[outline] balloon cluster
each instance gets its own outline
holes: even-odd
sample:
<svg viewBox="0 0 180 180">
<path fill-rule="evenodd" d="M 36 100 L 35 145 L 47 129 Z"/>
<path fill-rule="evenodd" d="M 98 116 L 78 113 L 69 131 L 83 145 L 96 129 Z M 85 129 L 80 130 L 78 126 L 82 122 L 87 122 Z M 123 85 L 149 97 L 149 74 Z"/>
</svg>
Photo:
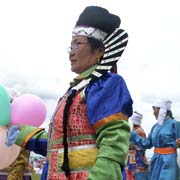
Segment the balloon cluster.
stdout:
<svg viewBox="0 0 180 180">
<path fill-rule="evenodd" d="M 5 145 L 6 135 L 8 128 L 9 125 L 29 125 L 38 127 L 39 126 L 44 122 L 46 115 L 46 107 L 44 102 L 37 96 L 30 94 L 24 94 L 17 97 L 11 102 L 9 101 L 11 100 L 6 88 L 1 85 L 0 86 L 0 169 L 3 169 L 7 167 L 15 161 L 17 157 L 20 152 L 20 147 L 16 145 L 15 144 L 8 147 Z"/>
<path fill-rule="evenodd" d="M 29 94 L 24 94 L 17 97 L 10 103 L 10 98 L 8 93 L 4 87 L 0 85 L 0 126 L 16 125 L 30 125 L 38 127 L 39 126 L 44 122 L 46 115 L 46 108 L 45 104 L 42 99 L 35 95 Z"/>
</svg>

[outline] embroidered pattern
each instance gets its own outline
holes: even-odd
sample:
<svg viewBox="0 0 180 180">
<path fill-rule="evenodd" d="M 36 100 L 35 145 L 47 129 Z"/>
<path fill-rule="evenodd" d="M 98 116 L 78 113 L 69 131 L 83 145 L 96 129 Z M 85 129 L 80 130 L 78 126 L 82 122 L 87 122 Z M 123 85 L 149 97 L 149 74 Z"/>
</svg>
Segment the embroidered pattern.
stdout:
<svg viewBox="0 0 180 180">
<path fill-rule="evenodd" d="M 71 154 L 73 154 L 72 158 L 73 157 L 76 158 L 82 157 L 81 156 L 85 158 L 84 153 L 92 152 L 97 152 L 97 149 L 95 143 L 96 133 L 95 135 L 95 130 L 91 127 L 86 115 L 86 104 L 83 103 L 81 99 L 80 93 L 78 93 L 74 98 L 73 104 L 72 105 L 69 111 L 68 126 L 68 136 L 69 158 L 69 162 L 71 162 Z M 66 180 L 64 173 L 61 169 L 63 152 L 63 145 L 62 141 L 63 137 L 63 128 L 62 124 L 63 118 L 63 112 L 65 105 L 66 101 L 64 101 L 59 108 L 56 113 L 52 125 L 53 125 L 51 139 L 49 142 L 48 152 L 49 158 L 49 179 L 55 180 L 62 179 Z M 76 179 L 83 180 L 87 179 L 88 173 L 89 165 L 92 164 L 96 157 L 96 153 L 92 153 L 90 154 L 95 154 L 92 158 L 82 159 L 81 164 L 80 163 L 79 167 L 77 163 L 75 168 L 72 169 L 72 165 L 74 167 L 74 165 L 70 163 L 71 173 L 70 177 L 69 178 L 74 180 Z M 78 151 L 79 146 L 85 147 L 87 148 L 83 150 L 81 149 Z M 87 166 L 79 168 L 82 164 Z M 76 152 L 79 152 L 76 157 Z M 76 149 L 74 151 L 70 151 L 74 149 L 72 148 Z"/>
</svg>

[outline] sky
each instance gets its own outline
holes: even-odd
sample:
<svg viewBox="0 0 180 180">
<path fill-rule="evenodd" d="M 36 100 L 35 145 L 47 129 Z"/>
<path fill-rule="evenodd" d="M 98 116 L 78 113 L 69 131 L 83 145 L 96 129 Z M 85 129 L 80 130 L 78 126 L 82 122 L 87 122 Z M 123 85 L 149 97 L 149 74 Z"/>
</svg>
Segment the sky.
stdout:
<svg viewBox="0 0 180 180">
<path fill-rule="evenodd" d="M 33 0 L 29 1 L 25 0 L 4 0 L 0 2 L 0 83 L 8 87 L 15 88 L 22 93 L 29 93 L 37 95 L 43 99 L 47 107 L 47 116 L 45 122 L 41 125 L 47 128 L 49 122 L 59 97 L 67 90 L 69 83 L 76 75 L 70 71 L 70 64 L 66 47 L 70 46 L 72 30 L 80 14 L 86 6 L 93 5 L 101 6 L 108 9 L 111 12 L 121 17 L 121 28 L 126 30 L 129 35 L 129 41 L 127 46 L 118 63 L 118 73 L 124 78 L 126 82 L 134 102 L 133 109 L 143 114 L 143 119 L 142 126 L 148 135 L 151 128 L 156 121 L 152 113 L 152 104 L 158 98 L 166 98 L 172 100 L 172 111 L 175 118 L 180 121 L 180 85 L 179 81 L 180 73 L 180 14 L 178 0 L 128 0 L 124 1 L 120 0 L 78 0 L 74 1 L 70 0 L 63 1 L 57 0 Z"/>
</svg>

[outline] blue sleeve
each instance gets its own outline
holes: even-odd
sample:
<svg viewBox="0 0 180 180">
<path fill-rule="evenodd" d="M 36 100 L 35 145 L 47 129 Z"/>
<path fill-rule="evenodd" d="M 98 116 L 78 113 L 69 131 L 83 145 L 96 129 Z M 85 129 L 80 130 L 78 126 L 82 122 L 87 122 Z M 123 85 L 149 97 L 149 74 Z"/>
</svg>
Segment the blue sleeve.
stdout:
<svg viewBox="0 0 180 180">
<path fill-rule="evenodd" d="M 26 144 L 25 148 L 29 150 L 30 151 L 32 151 L 43 156 L 46 156 L 47 154 L 47 137 L 44 137 L 43 133 L 45 132 L 41 132 L 30 139 L 29 140 Z"/>
<path fill-rule="evenodd" d="M 30 151 L 32 151 L 38 154 L 40 154 L 44 156 L 46 156 L 47 152 L 47 132 L 42 128 L 38 128 L 33 126 L 25 125 L 23 127 L 22 125 L 20 132 L 19 132 L 15 142 L 17 145 Z"/>
<path fill-rule="evenodd" d="M 134 144 L 143 149 L 149 149 L 153 147 L 152 140 L 151 132 L 146 139 L 142 137 L 134 131 L 131 131 L 130 137 L 130 141 Z"/>
<path fill-rule="evenodd" d="M 132 100 L 128 89 L 125 82 L 122 77 L 116 74 L 111 73 L 107 73 L 107 74 L 95 82 L 90 84 L 86 89 L 85 92 L 87 108 L 87 114 L 91 125 L 94 125 L 97 121 L 114 114 L 121 113 L 129 118 L 132 114 L 132 105 L 133 101 Z"/>
</svg>

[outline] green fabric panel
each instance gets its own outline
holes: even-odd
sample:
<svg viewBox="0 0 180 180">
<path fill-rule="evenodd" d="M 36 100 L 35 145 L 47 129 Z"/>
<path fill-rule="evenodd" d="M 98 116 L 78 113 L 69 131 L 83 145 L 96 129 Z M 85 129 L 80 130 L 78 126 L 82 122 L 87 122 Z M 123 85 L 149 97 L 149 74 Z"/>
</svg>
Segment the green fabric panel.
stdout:
<svg viewBox="0 0 180 180">
<path fill-rule="evenodd" d="M 90 172 L 87 180 L 122 180 L 121 168 L 120 165 L 126 166 L 126 159 L 128 152 L 129 147 L 130 129 L 128 122 L 124 120 L 116 120 L 105 125 L 97 130 L 98 137 L 97 139 L 97 143 L 99 150 L 97 158 L 95 163 Z"/>
<path fill-rule="evenodd" d="M 119 164 L 119 163 L 110 160 L 105 158 L 98 158 L 96 161 L 96 163 L 91 169 L 89 173 L 89 175 L 87 179 L 88 180 L 123 180 L 123 178 L 121 172 L 121 168 Z"/>
<path fill-rule="evenodd" d="M 43 135 L 39 137 L 43 138 L 47 138 L 47 132 L 42 129 L 37 132 L 34 134 L 33 131 L 34 133 L 37 129 L 37 127 L 25 125 L 26 126 L 22 126 L 21 130 L 17 138 L 16 143 L 17 145 L 22 147 L 22 145 L 27 137 L 28 136 L 32 133 L 32 136 L 28 137 L 31 138 L 36 138 L 36 136 L 39 136 L 39 132 L 40 133 Z"/>
<path fill-rule="evenodd" d="M 94 66 L 93 66 L 88 69 L 80 74 L 79 77 L 83 78 L 88 76 L 96 69 L 97 65 L 96 65 Z"/>
<path fill-rule="evenodd" d="M 128 121 L 124 120 L 118 120 L 111 122 L 102 127 L 97 130 L 98 137 L 96 142 L 98 146 L 99 150 L 98 157 L 96 158 L 107 158 L 118 162 L 122 165 L 125 166 L 126 164 L 126 157 L 128 152 L 129 146 L 130 133 L 130 129 Z"/>
<path fill-rule="evenodd" d="M 32 138 L 35 139 L 39 139 L 37 140 L 43 139 L 47 139 L 48 134 L 43 128 L 42 130 L 38 132 L 34 135 L 33 136 Z"/>
</svg>

